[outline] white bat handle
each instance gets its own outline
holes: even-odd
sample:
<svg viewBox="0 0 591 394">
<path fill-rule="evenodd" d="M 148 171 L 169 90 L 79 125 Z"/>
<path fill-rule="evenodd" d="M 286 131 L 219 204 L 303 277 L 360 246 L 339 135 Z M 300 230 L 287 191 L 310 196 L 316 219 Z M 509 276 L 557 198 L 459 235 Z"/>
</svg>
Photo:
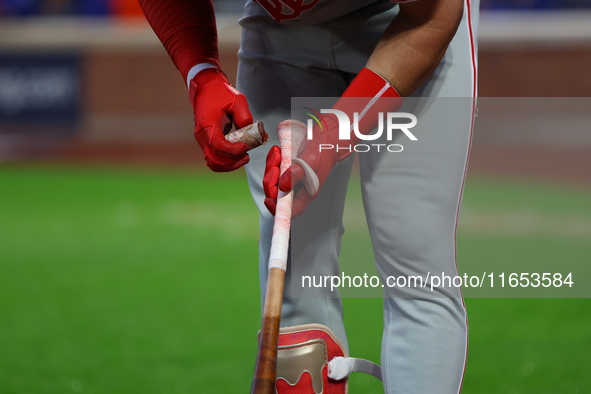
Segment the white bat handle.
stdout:
<svg viewBox="0 0 591 394">
<path fill-rule="evenodd" d="M 274 224 L 270 254 L 269 265 L 269 269 L 274 268 L 286 269 L 288 254 L 291 217 L 293 197 L 293 192 L 285 193 L 279 190 Z M 277 132 L 279 137 L 281 150 L 282 159 L 280 169 L 281 174 L 292 165 L 292 155 L 297 154 L 297 150 L 307 134 L 307 130 L 306 125 L 299 121 L 295 120 L 287 120 L 280 123 L 277 127 Z"/>
</svg>

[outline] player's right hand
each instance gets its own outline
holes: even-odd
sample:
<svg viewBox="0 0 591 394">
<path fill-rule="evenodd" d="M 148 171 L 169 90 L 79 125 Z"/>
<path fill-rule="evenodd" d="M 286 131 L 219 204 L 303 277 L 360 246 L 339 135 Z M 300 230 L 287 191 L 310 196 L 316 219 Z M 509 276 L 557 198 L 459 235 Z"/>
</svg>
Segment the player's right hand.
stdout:
<svg viewBox="0 0 591 394">
<path fill-rule="evenodd" d="M 225 139 L 225 135 L 233 125 L 238 129 L 250 125 L 253 121 L 245 96 L 229 84 L 226 77 L 221 70 L 211 68 L 201 71 L 191 80 L 189 92 L 194 109 L 195 130 L 194 135 L 202 149 L 207 164 L 210 169 L 217 172 L 224 172 L 233 171 L 249 162 L 250 158 L 246 152 L 251 148 L 248 144 L 241 142 L 231 143 Z"/>
<path fill-rule="evenodd" d="M 293 190 L 294 194 L 292 208 L 292 217 L 298 217 L 316 197 L 335 165 L 343 160 L 353 153 L 352 145 L 360 140 L 355 134 L 350 134 L 350 139 L 343 141 L 343 145 L 339 145 L 339 119 L 333 114 L 324 114 L 322 123 L 317 123 L 313 129 L 312 138 L 304 141 L 300 146 L 297 155 L 292 164 L 283 174 L 279 175 L 279 168 L 281 160 L 281 151 L 273 146 L 267 157 L 263 186 L 266 198 L 264 202 L 269 211 L 274 215 L 277 203 L 278 191 L 289 192 Z M 394 87 L 384 78 L 370 69 L 363 68 L 337 102 L 333 108 L 347 115 L 349 119 L 353 119 L 355 113 L 360 114 L 358 122 L 358 128 L 362 134 L 369 134 L 378 124 L 378 114 L 398 110 L 402 104 L 402 99 Z M 322 149 L 323 145 L 333 149 Z"/>
<path fill-rule="evenodd" d="M 284 173 L 280 175 L 281 151 L 278 146 L 273 146 L 267 155 L 263 185 L 265 196 L 264 204 L 270 212 L 275 216 L 278 194 L 279 190 L 287 193 L 294 189 L 292 208 L 292 218 L 299 216 L 316 197 L 319 190 L 323 185 L 334 166 L 348 156 L 351 152 L 342 151 L 338 153 L 334 149 L 322 151 L 319 147 L 329 145 L 338 146 L 338 123 L 330 114 L 324 117 L 326 129 L 321 129 L 315 125 L 312 139 L 303 141 L 297 153 L 297 158 L 294 162 Z"/>
</svg>

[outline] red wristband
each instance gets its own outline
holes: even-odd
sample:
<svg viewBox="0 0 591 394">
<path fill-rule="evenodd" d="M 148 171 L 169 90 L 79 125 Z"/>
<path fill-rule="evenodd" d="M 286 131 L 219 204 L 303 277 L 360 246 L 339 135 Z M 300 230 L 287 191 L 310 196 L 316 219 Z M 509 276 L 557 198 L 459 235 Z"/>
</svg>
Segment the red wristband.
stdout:
<svg viewBox="0 0 591 394">
<path fill-rule="evenodd" d="M 359 114 L 358 128 L 361 133 L 368 134 L 378 126 L 378 114 L 397 111 L 402 105 L 403 101 L 397 90 L 384 78 L 370 69 L 363 68 L 336 103 L 333 108 L 338 109 L 348 114 L 350 119 L 353 119 L 353 113 Z M 337 161 L 342 161 L 352 153 L 344 151 L 339 151 Z M 351 132 L 351 140 L 355 143 L 360 141 L 355 134 Z"/>
<path fill-rule="evenodd" d="M 342 95 L 341 97 L 401 97 L 397 90 L 384 78 L 368 68 L 363 68 Z"/>
</svg>

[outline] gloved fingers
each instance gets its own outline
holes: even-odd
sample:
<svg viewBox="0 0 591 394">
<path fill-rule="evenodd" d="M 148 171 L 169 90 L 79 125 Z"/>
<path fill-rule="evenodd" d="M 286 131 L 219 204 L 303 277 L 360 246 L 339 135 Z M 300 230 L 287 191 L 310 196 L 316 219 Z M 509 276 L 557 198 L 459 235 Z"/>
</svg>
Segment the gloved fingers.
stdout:
<svg viewBox="0 0 591 394">
<path fill-rule="evenodd" d="M 279 172 L 280 172 L 279 168 L 274 167 L 265 173 L 263 180 L 263 186 L 265 197 L 275 199 L 277 199 L 278 193 L 279 187 L 278 189 Z"/>
<path fill-rule="evenodd" d="M 270 148 L 266 158 L 265 170 L 263 180 L 263 186 L 264 192 L 266 197 L 270 198 L 277 199 L 278 191 L 278 184 L 280 172 L 281 154 L 281 149 L 275 145 Z"/>
<path fill-rule="evenodd" d="M 226 172 L 233 171 L 241 167 L 246 164 L 251 160 L 247 153 L 240 157 L 234 156 L 228 156 L 209 149 L 205 152 L 204 157 L 208 166 L 212 171 L 217 172 Z"/>
<path fill-rule="evenodd" d="M 265 172 L 272 168 L 280 168 L 281 160 L 281 150 L 279 146 L 275 145 L 273 145 L 270 149 L 266 157 Z"/>
<path fill-rule="evenodd" d="M 211 140 L 210 147 L 218 153 L 232 157 L 241 157 L 245 155 L 248 150 L 252 149 L 251 146 L 246 143 L 238 141 L 233 143 L 225 139 L 225 137 L 218 138 L 212 138 Z"/>
<path fill-rule="evenodd" d="M 227 87 L 232 90 L 235 95 L 235 100 L 233 105 L 229 108 L 228 113 L 232 117 L 235 127 L 238 129 L 245 127 L 253 123 L 253 117 L 249 109 L 246 97 L 235 89 L 231 87 Z"/>
<path fill-rule="evenodd" d="M 279 146 L 275 145 L 270 148 L 266 158 L 265 173 L 263 179 L 263 186 L 265 197 L 264 204 L 272 215 L 275 215 L 278 193 L 278 185 L 280 172 L 281 156 L 281 151 Z"/>
<path fill-rule="evenodd" d="M 304 170 L 300 164 L 295 163 L 287 169 L 281 176 L 279 180 L 279 188 L 281 191 L 288 192 L 292 190 L 298 183 L 302 181 L 305 176 Z"/>
<path fill-rule="evenodd" d="M 213 129 L 214 131 L 218 129 L 222 131 L 222 135 L 225 136 L 232 130 L 233 122 L 231 115 L 232 114 L 223 114 L 225 115 L 221 116 L 218 122 L 219 127 L 216 128 L 214 125 Z"/>
<path fill-rule="evenodd" d="M 265 206 L 266 206 L 270 213 L 274 216 L 276 212 L 276 210 L 277 200 L 272 198 L 266 198 L 264 201 Z"/>
<path fill-rule="evenodd" d="M 314 197 L 309 195 L 305 189 L 306 188 L 301 188 L 295 193 L 292 204 L 292 219 L 297 217 L 303 213 L 311 201 L 313 201 Z M 276 211 L 277 202 L 277 198 L 268 197 L 264 199 L 264 203 L 267 208 L 272 215 L 275 215 Z"/>
<path fill-rule="evenodd" d="M 227 156 L 236 160 L 242 159 L 245 155 L 247 151 L 251 149 L 250 145 L 243 142 L 237 142 L 233 143 L 225 139 L 222 129 L 222 123 L 220 122 L 215 126 L 209 126 L 195 132 L 195 137 L 205 152 L 207 147 L 221 155 Z"/>
<path fill-rule="evenodd" d="M 304 187 L 303 187 L 296 191 L 293 199 L 292 208 L 292 219 L 297 217 L 301 215 L 305 210 L 310 203 L 314 200 L 314 197 L 309 194 Z"/>
</svg>

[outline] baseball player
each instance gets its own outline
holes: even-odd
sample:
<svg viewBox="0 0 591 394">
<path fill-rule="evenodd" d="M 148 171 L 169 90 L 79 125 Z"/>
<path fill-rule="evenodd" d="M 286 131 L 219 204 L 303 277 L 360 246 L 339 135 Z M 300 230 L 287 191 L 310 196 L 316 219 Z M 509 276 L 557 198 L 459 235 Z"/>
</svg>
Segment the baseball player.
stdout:
<svg viewBox="0 0 591 394">
<path fill-rule="evenodd" d="M 372 106 L 383 98 L 402 102 L 414 97 L 427 100 L 413 108 L 419 119 L 415 134 L 418 140 L 404 145 L 404 151 L 396 154 L 359 154 L 362 196 L 376 262 L 381 278 L 401 275 L 456 274 L 455 236 L 470 146 L 476 93 L 476 36 L 478 0 L 419 0 L 415 1 L 357 0 L 247 0 L 240 24 L 243 28 L 236 89 L 230 85 L 219 64 L 215 20 L 212 0 L 140 0 L 144 13 L 186 81 L 195 116 L 195 136 L 202 149 L 206 163 L 214 171 L 232 171 L 246 164 L 249 187 L 260 212 L 260 278 L 264 295 L 274 211 L 278 189 L 295 191 L 294 213 L 288 282 L 297 264 L 304 264 L 308 275 L 339 275 L 338 263 L 345 195 L 354 156 L 350 152 L 318 149 L 321 143 L 334 143 L 338 140 L 334 116 L 326 115 L 327 128 L 314 127 L 314 136 L 298 153 L 299 160 L 280 178 L 278 171 L 280 155 L 275 134 L 270 132 L 270 143 L 247 153 L 250 147 L 242 142 L 230 143 L 223 136 L 230 125 L 240 128 L 262 119 L 268 131 L 291 116 L 291 97 L 340 97 L 334 108 L 341 109 L 347 98 L 363 98 L 363 106 L 347 110 L 370 115 L 378 110 Z M 467 319 L 459 289 L 445 289 L 436 297 L 401 298 L 385 287 L 381 372 L 386 392 L 401 394 L 428 393 L 451 394 L 460 392 L 467 352 Z M 325 325 L 344 355 L 347 345 L 340 298 L 308 296 L 305 288 L 298 297 L 285 293 L 281 326 L 290 327 L 311 323 Z M 278 385 L 279 394 L 299 385 L 313 384 L 313 379 Z M 316 190 L 300 186 L 301 181 L 316 180 Z"/>
</svg>

